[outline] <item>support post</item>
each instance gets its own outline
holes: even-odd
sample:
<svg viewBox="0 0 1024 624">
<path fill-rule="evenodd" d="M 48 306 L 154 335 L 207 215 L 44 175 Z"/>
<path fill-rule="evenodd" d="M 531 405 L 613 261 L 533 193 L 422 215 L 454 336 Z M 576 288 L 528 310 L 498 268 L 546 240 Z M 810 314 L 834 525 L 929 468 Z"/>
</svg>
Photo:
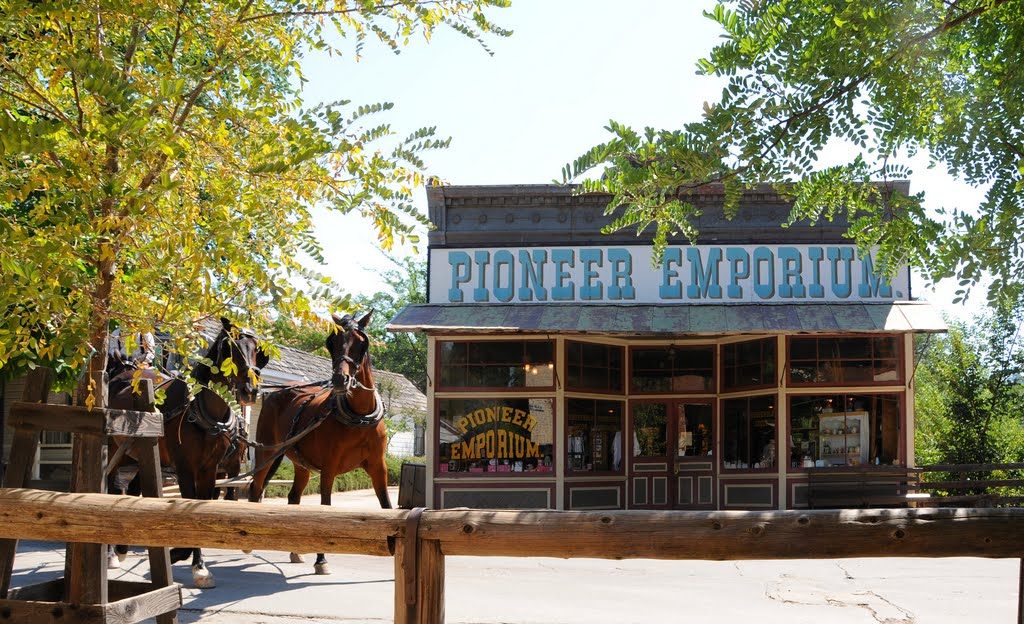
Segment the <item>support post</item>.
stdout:
<svg viewBox="0 0 1024 624">
<path fill-rule="evenodd" d="M 4 476 L 4 488 L 24 488 L 29 479 L 34 459 L 39 446 L 40 432 L 36 430 L 19 428 L 15 432 L 10 452 L 9 463 Z M 53 380 L 53 370 L 46 368 L 36 368 L 28 374 L 23 394 L 23 402 L 46 403 Z M 14 539 L 0 540 L 0 595 L 0 599 L 6 599 L 8 595 L 18 540 Z"/>
<path fill-rule="evenodd" d="M 411 510 L 406 518 L 404 535 L 397 545 L 395 555 L 395 624 L 444 624 L 444 557 L 438 540 L 421 540 L 419 536 L 419 522 L 425 508 L 419 507 Z"/>
<path fill-rule="evenodd" d="M 106 544 L 80 543 L 67 544 L 66 572 L 65 579 L 67 601 L 73 603 L 108 604 L 107 549 Z M 104 429 L 101 423 L 97 428 L 97 433 L 73 433 L 71 493 L 106 493 L 105 469 L 107 462 L 107 451 L 106 436 L 102 433 Z M 106 402 L 107 383 L 105 370 L 93 371 L 95 408 L 100 408 L 96 415 L 98 421 L 103 421 Z"/>
<path fill-rule="evenodd" d="M 158 439 L 153 437 L 134 439 L 139 451 L 139 475 L 143 497 L 162 498 L 162 476 L 159 452 Z M 170 586 L 174 584 L 168 547 L 149 547 L 148 551 L 152 584 L 157 588 Z M 136 395 L 134 408 L 138 411 L 155 412 L 154 388 L 152 379 L 142 379 L 139 385 L 140 393 Z M 177 611 L 157 615 L 157 624 L 178 624 Z"/>
</svg>

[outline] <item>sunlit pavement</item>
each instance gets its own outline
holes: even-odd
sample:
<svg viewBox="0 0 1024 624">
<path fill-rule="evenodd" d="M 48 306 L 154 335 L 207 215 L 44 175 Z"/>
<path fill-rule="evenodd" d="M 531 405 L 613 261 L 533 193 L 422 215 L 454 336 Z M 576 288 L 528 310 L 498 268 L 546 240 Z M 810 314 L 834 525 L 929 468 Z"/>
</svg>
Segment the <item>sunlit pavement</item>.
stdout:
<svg viewBox="0 0 1024 624">
<path fill-rule="evenodd" d="M 696 618 L 711 622 L 788 623 L 881 623 L 1010 622 L 1016 619 L 1019 559 L 868 559 L 732 562 L 448 557 L 446 561 L 446 616 L 449 623 L 565 623 L 681 621 Z M 288 553 L 257 551 L 247 556 L 239 551 L 203 550 L 218 587 L 207 590 L 192 589 L 190 568 L 184 562 L 174 566 L 174 578 L 183 585 L 184 606 L 178 617 L 182 624 L 287 624 L 319 622 L 390 622 L 393 618 L 394 575 L 392 558 L 360 556 L 328 555 L 333 574 L 315 576 L 311 554 L 304 563 L 290 564 Z M 19 547 L 12 586 L 29 585 L 63 575 L 63 544 L 24 541 Z M 135 549 L 119 570 L 110 570 L 110 577 L 141 581 L 149 572 L 144 549 Z M 335 494 L 335 504 L 340 507 L 377 506 L 371 492 Z M 316 504 L 314 496 L 303 504 Z"/>
</svg>

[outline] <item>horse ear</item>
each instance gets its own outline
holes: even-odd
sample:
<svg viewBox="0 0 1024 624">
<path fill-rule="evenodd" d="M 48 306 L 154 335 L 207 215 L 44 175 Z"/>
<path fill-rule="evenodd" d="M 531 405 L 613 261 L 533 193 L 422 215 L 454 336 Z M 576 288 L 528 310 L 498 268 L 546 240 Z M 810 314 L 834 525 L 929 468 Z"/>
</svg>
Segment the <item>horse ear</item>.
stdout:
<svg viewBox="0 0 1024 624">
<path fill-rule="evenodd" d="M 269 362 L 270 358 L 269 352 L 262 348 L 257 347 L 256 356 L 256 368 L 262 369 L 266 367 Z"/>
<path fill-rule="evenodd" d="M 232 324 L 229 319 L 225 317 L 221 317 L 220 320 L 222 324 L 224 331 L 229 332 L 232 328 Z"/>
<path fill-rule="evenodd" d="M 341 326 L 344 324 L 344 320 L 342 316 L 340 316 L 336 313 L 332 313 L 332 318 L 335 324 L 339 326 Z"/>
<path fill-rule="evenodd" d="M 366 326 L 368 325 L 375 309 L 371 309 L 361 317 L 358 322 L 360 329 L 365 331 Z"/>
</svg>

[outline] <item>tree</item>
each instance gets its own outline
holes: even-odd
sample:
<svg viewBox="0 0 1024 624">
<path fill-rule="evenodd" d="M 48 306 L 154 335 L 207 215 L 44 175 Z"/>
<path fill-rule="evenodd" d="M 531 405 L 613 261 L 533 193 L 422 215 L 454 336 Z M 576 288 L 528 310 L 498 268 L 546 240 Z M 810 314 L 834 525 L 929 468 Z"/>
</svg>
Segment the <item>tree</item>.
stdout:
<svg viewBox="0 0 1024 624">
<path fill-rule="evenodd" d="M 1002 306 L 968 322 L 952 322 L 948 336 L 928 340 L 922 351 L 915 376 L 916 393 L 916 446 L 919 464 L 976 464 L 1018 462 L 1024 460 L 1024 421 L 1019 410 L 1024 394 L 1024 338 L 1021 334 L 1024 306 Z"/>
<path fill-rule="evenodd" d="M 400 261 L 392 259 L 397 268 L 384 272 L 381 277 L 388 290 L 382 290 L 370 296 L 358 296 L 354 298 L 355 307 L 360 310 L 375 309 L 369 332 L 375 342 L 373 353 L 375 367 L 403 375 L 425 394 L 427 387 L 427 342 L 424 333 L 388 332 L 384 329 L 388 322 L 393 318 L 407 305 L 426 303 L 426 284 L 427 270 L 426 261 L 408 257 Z"/>
<path fill-rule="evenodd" d="M 507 0 L 368 1 L 334 0 L 257 0 L 42 3 L 31 0 L 0 0 L 0 234 L 5 243 L 0 252 L 0 370 L 7 374 L 41 363 L 58 364 L 71 371 L 102 368 L 110 320 L 134 332 L 157 324 L 177 335 L 191 334 L 197 318 L 225 314 L 261 326 L 277 312 L 310 319 L 317 306 L 343 307 L 348 299 L 330 280 L 299 263 L 300 252 L 321 261 L 309 210 L 314 204 L 360 214 L 373 222 L 385 250 L 396 240 L 415 242 L 414 226 L 427 220 L 411 204 L 412 189 L 424 182 L 422 152 L 448 145 L 427 127 L 402 135 L 375 118 L 392 106 L 385 103 L 356 105 L 346 101 L 302 107 L 300 61 L 306 50 L 326 50 L 350 59 L 373 39 L 398 52 L 416 34 L 428 39 L 438 28 L 449 27 L 483 43 L 482 36 L 510 34 L 493 25 L 483 11 L 507 5 Z M 332 30 L 347 44 L 333 43 Z"/>
<path fill-rule="evenodd" d="M 744 187 L 768 182 L 796 200 L 790 218 L 829 219 L 844 213 L 852 224 L 849 234 L 863 247 L 878 245 L 886 271 L 908 261 L 933 281 L 952 276 L 960 279 L 960 300 L 987 271 L 995 278 L 990 300 L 1014 301 L 1020 292 L 1024 263 L 1021 231 L 1024 190 L 1024 78 L 1019 70 L 1024 42 L 1024 4 L 1018 0 L 858 0 L 796 0 L 784 2 L 744 1 L 719 3 L 707 16 L 722 28 L 724 41 L 698 64 L 700 73 L 729 79 L 719 102 L 705 105 L 703 119 L 678 129 L 636 131 L 613 121 L 607 128 L 614 137 L 590 150 L 563 170 L 564 182 L 600 172 L 600 179 L 583 179 L 580 191 L 612 193 L 611 210 L 619 211 L 611 229 L 656 226 L 655 251 L 660 251 L 675 232 L 695 240 L 693 194 L 710 185 L 724 185 L 726 214 L 733 214 Z M 952 174 L 988 190 L 980 207 L 959 207 L 932 217 L 922 208 L 923 192 L 908 197 L 896 192 L 888 182 L 911 173 L 900 159 L 923 151 Z M 816 157 L 829 144 L 850 146 L 856 155 L 838 166 L 818 167 Z"/>
</svg>

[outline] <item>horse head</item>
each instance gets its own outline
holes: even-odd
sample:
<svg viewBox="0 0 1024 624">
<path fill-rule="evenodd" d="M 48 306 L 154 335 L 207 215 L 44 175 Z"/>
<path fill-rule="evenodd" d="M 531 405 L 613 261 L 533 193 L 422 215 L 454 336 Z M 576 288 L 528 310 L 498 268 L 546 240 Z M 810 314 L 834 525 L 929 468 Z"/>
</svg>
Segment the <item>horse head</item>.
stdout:
<svg viewBox="0 0 1024 624">
<path fill-rule="evenodd" d="M 219 374 L 234 393 L 240 405 L 251 405 L 258 399 L 259 374 L 269 361 L 269 354 L 260 347 L 258 337 L 253 330 L 235 326 L 229 319 L 221 318 L 223 328 L 211 346 L 206 356 L 219 370 Z M 229 359 L 232 365 L 224 367 Z"/>
<path fill-rule="evenodd" d="M 357 382 L 357 374 L 369 368 L 369 351 L 370 341 L 365 332 L 373 313 L 372 309 L 356 321 L 348 314 L 341 316 L 331 314 L 336 327 L 328 334 L 325 345 L 331 356 L 332 364 L 332 385 L 335 393 L 347 393 Z"/>
</svg>

